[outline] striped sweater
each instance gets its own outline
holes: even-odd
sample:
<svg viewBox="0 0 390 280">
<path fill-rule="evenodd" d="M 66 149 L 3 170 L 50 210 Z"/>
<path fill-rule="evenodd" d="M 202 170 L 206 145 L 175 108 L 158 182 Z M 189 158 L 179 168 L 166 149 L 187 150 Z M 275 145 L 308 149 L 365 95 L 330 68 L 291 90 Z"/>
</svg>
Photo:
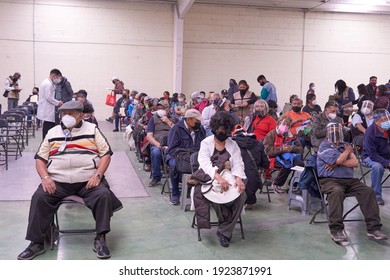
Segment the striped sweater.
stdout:
<svg viewBox="0 0 390 280">
<path fill-rule="evenodd" d="M 54 181 L 65 183 L 70 183 L 87 182 L 94 174 L 99 165 L 101 157 L 107 154 L 112 155 L 111 149 L 106 139 L 96 125 L 91 123 L 82 121 L 78 127 L 73 128 L 71 132 L 60 125 L 58 125 L 50 130 L 41 144 L 37 153 L 34 159 L 41 159 L 47 161 L 47 171 Z"/>
</svg>

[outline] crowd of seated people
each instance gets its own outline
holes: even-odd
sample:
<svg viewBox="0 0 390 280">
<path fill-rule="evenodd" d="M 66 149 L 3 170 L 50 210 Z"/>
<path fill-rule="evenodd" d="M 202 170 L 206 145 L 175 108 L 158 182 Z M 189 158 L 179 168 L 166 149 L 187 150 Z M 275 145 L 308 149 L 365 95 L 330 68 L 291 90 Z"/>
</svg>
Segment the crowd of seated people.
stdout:
<svg viewBox="0 0 390 280">
<path fill-rule="evenodd" d="M 249 91 L 249 85 L 243 80 L 238 83 L 238 90 L 231 99 L 226 98 L 227 91 L 211 92 L 207 95 L 202 91 L 192 93 L 187 103 L 184 93 L 174 94 L 171 99 L 169 92 L 164 92 L 162 98 L 153 98 L 144 93 L 136 94 L 130 104 L 128 110 L 134 132 L 133 137 L 139 148 L 135 152 L 146 160 L 145 171 L 151 171 L 150 187 L 158 186 L 163 175 L 161 169 L 164 160 L 169 167 L 169 173 L 172 190 L 171 205 L 180 205 L 182 175 L 176 168 L 176 150 L 183 148 L 194 150 L 201 150 L 202 144 L 205 140 L 220 146 L 209 151 L 207 165 L 211 166 L 206 173 L 214 180 L 222 179 L 214 173 L 220 169 L 208 160 L 217 152 L 222 152 L 226 137 L 237 144 L 242 162 L 245 163 L 244 174 L 245 192 L 244 207 L 249 210 L 256 204 L 256 192 L 262 183 L 259 170 L 265 170 L 263 176 L 271 180 L 274 193 L 282 195 L 287 192 L 285 185 L 293 166 L 304 166 L 304 147 L 316 154 L 324 141 L 328 140 L 329 125 L 339 124 L 343 137 L 343 143 L 356 145 L 365 163 L 373 169 L 372 176 L 382 177 L 385 169 L 390 166 L 390 155 L 389 142 L 390 118 L 388 112 L 390 92 L 387 87 L 377 86 L 374 98 L 368 94 L 367 86 L 358 85 L 359 96 L 356 100 L 352 89 L 341 79 L 335 83 L 336 94 L 331 94 L 323 107 L 318 104 L 313 88 L 305 95 L 306 104 L 296 95 L 292 95 L 288 109 L 283 113 L 276 110 L 273 102 L 260 99 Z M 229 126 L 223 128 L 223 133 L 211 127 L 212 119 L 222 116 L 232 121 L 234 129 Z M 376 195 L 377 205 L 384 205 L 379 181 L 372 178 L 372 187 Z M 228 245 L 230 238 L 230 232 L 225 235 L 220 232 L 219 236 L 222 247 Z M 338 161 L 326 163 L 326 170 L 330 171 L 338 166 Z M 337 234 L 331 237 L 336 241 L 344 238 Z M 376 231 L 369 227 L 370 237 L 383 238 L 370 234 Z M 354 162 L 346 167 L 355 170 Z M 383 143 L 375 138 L 383 139 Z M 326 162 L 327 158 L 321 158 Z M 273 177 L 273 171 L 277 171 Z"/>
</svg>

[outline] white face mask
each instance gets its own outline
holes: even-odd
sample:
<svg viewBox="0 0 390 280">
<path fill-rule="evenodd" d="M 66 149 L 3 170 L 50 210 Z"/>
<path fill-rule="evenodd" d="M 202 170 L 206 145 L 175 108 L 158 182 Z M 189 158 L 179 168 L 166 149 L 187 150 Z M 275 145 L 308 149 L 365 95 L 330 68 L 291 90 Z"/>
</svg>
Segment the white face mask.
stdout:
<svg viewBox="0 0 390 280">
<path fill-rule="evenodd" d="M 365 107 L 366 108 L 362 108 L 361 111 L 362 114 L 367 115 L 371 113 L 371 110 L 369 108 Z"/>
<path fill-rule="evenodd" d="M 313 101 L 312 99 L 312 105 L 317 105 L 317 102 L 315 98 Z"/>
<path fill-rule="evenodd" d="M 63 78 L 57 78 L 53 80 L 54 85 L 55 84 L 57 84 L 61 83 L 62 79 Z"/>
<path fill-rule="evenodd" d="M 68 128 L 68 129 L 73 128 L 76 124 L 76 118 L 75 118 L 72 116 L 68 115 L 64 115 L 61 120 L 64 126 Z"/>
<path fill-rule="evenodd" d="M 330 113 L 329 112 L 328 117 L 333 120 L 334 119 L 338 116 L 337 115 L 336 113 Z"/>
<path fill-rule="evenodd" d="M 165 110 L 161 109 L 160 109 L 156 111 L 157 114 L 160 118 L 167 115 L 167 112 Z"/>
<path fill-rule="evenodd" d="M 184 100 L 184 98 L 178 98 L 179 103 L 180 102 L 183 102 Z"/>
<path fill-rule="evenodd" d="M 311 87 L 312 90 L 314 91 L 315 90 L 315 86 Z"/>
</svg>

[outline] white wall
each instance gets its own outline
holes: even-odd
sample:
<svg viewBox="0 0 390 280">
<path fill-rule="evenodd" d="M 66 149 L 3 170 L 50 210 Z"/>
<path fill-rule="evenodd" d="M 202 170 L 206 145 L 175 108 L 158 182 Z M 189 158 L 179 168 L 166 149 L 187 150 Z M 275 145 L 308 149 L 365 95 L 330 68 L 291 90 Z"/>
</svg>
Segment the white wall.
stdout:
<svg viewBox="0 0 390 280">
<path fill-rule="evenodd" d="M 358 83 L 367 83 L 370 75 L 378 75 L 378 84 L 386 83 L 389 78 L 390 44 L 387 38 L 390 33 L 390 17 L 381 15 L 344 14 L 338 13 L 306 13 L 295 11 L 279 11 L 250 8 L 229 7 L 195 4 L 184 19 L 183 91 L 188 97 L 193 91 L 227 89 L 229 78 L 246 79 L 253 91 L 258 94 L 261 88 L 256 81 L 258 75 L 263 74 L 277 86 L 280 107 L 294 93 L 305 95 L 309 82 L 316 82 L 319 102 L 323 106 L 329 94 L 334 92 L 334 82 L 341 78 L 356 90 Z M 173 5 L 119 1 L 53 0 L 20 0 L 12 1 L 0 0 L 0 80 L 19 70 L 22 75 L 23 90 L 21 100 L 26 99 L 34 85 L 39 85 L 52 68 L 59 68 L 72 84 L 74 90 L 85 89 L 94 104 L 99 119 L 104 119 L 112 110 L 104 104 L 106 88 L 112 86 L 110 79 L 114 76 L 121 78 L 127 88 L 143 91 L 153 96 L 160 96 L 164 90 L 173 90 Z M 0 97 L 4 109 L 7 99 Z"/>
<path fill-rule="evenodd" d="M 35 0 L 35 66 L 33 55 L 33 8 L 32 1 L 19 1 L 20 3 L 0 2 L 0 77 L 6 77 L 18 70 L 22 75 L 22 83 L 24 88 L 21 99 L 25 100 L 34 85 L 39 85 L 49 74 L 51 68 L 58 68 L 70 81 L 74 90 L 85 89 L 88 93 L 88 97 L 93 103 L 99 119 L 104 119 L 111 113 L 112 109 L 104 105 L 105 96 L 107 92 L 106 88 L 112 87 L 111 78 L 117 76 L 124 81 L 126 88 L 140 90 L 152 95 L 160 96 L 164 90 L 172 88 L 172 41 L 173 25 L 172 6 L 165 4 L 147 4 L 106 1 L 53 1 Z M 2 96 L 3 111 L 7 101 Z M 16 25 L 16 28 L 9 28 Z"/>
</svg>

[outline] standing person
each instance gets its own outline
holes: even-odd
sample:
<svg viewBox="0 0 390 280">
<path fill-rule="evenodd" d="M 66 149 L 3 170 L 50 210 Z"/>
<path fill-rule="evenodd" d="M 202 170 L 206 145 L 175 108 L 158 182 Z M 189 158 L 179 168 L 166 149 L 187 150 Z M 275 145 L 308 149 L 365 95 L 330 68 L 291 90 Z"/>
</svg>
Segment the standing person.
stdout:
<svg viewBox="0 0 390 280">
<path fill-rule="evenodd" d="M 25 102 L 30 103 L 30 104 L 33 108 L 32 112 L 27 116 L 27 121 L 28 125 L 31 125 L 32 119 L 32 115 L 37 115 L 37 102 L 39 98 L 39 89 L 38 87 L 34 87 L 32 90 L 32 94 L 27 98 Z M 41 120 L 36 117 L 36 122 L 37 128 L 40 128 L 41 124 Z"/>
<path fill-rule="evenodd" d="M 56 69 L 52 69 L 50 72 L 49 77 L 43 81 L 40 87 L 40 97 L 38 101 L 37 115 L 38 119 L 43 120 L 42 131 L 42 139 L 44 139 L 48 131 L 55 126 L 55 106 L 61 107 L 64 103 L 60 100 L 55 99 L 55 86 L 59 81 L 61 74 L 60 70 Z"/>
<path fill-rule="evenodd" d="M 41 183 L 33 195 L 31 201 L 29 218 L 26 237 L 31 243 L 17 258 L 21 260 L 30 260 L 45 252 L 44 239 L 54 218 L 54 214 L 58 206 L 58 202 L 69 195 L 78 195 L 83 199 L 87 207 L 91 209 L 96 223 L 96 236 L 94 242 L 93 250 L 98 258 L 103 259 L 111 258 L 111 254 L 106 244 L 106 235 L 110 230 L 110 219 L 114 212 L 122 208 L 122 204 L 110 190 L 104 175 L 110 163 L 112 152 L 109 144 L 104 136 L 94 124 L 83 121 L 83 105 L 77 101 L 69 101 L 60 107 L 61 119 L 61 124 L 51 129 L 43 140 L 35 156 L 36 168 L 41 179 Z"/>
<path fill-rule="evenodd" d="M 313 94 L 307 94 L 306 97 L 306 104 L 303 108 L 302 111 L 307 113 L 311 115 L 312 116 L 314 116 L 322 112 L 321 108 L 317 103 L 316 96 L 313 92 Z"/>
<path fill-rule="evenodd" d="M 337 123 L 329 123 L 327 127 L 327 134 L 326 138 L 321 144 L 318 152 L 317 163 L 318 174 L 322 192 L 327 194 L 327 198 L 329 213 L 329 226 L 331 237 L 333 241 L 342 245 L 348 245 L 348 240 L 344 233 L 343 214 L 343 208 L 344 199 L 348 196 L 355 196 L 357 200 L 365 220 L 367 232 L 367 236 L 376 240 L 386 240 L 387 236 L 381 230 L 382 226 L 379 213 L 379 208 L 375 200 L 375 194 L 373 190 L 354 177 L 354 168 L 358 166 L 358 161 L 356 157 L 352 146 L 343 142 L 343 129 L 341 124 Z"/>
<path fill-rule="evenodd" d="M 374 102 L 377 96 L 376 97 L 377 87 L 377 77 L 375 76 L 371 76 L 369 79 L 369 84 L 366 85 L 366 87 L 369 97 L 370 100 Z"/>
<path fill-rule="evenodd" d="M 63 76 L 61 75 L 57 82 L 55 86 L 55 99 L 58 100 L 62 101 L 64 103 L 69 101 L 72 100 L 73 96 L 74 93 L 71 85 L 67 78 Z M 55 110 L 55 114 L 56 120 L 55 118 L 55 123 L 58 124 L 60 123 L 60 120 L 58 112 L 59 107 L 57 106 L 56 106 Z"/>
<path fill-rule="evenodd" d="M 229 81 L 228 98 L 231 102 L 233 99 L 233 95 L 234 93 L 239 91 L 238 86 L 238 85 L 235 79 L 230 79 Z"/>
<path fill-rule="evenodd" d="M 307 92 L 307 95 L 311 94 L 315 94 L 315 85 L 312 81 L 309 85 L 309 88 Z"/>
<path fill-rule="evenodd" d="M 118 99 L 114 108 L 115 120 L 115 128 L 113 131 L 113 132 L 117 132 L 119 131 L 119 127 L 120 117 L 123 117 L 128 115 L 127 108 L 128 108 L 129 100 L 129 91 L 128 89 L 124 89 L 122 93 L 122 97 L 121 97 Z M 122 115 L 121 110 L 122 107 L 123 113 L 126 115 Z"/>
<path fill-rule="evenodd" d="M 234 93 L 233 95 L 233 99 L 232 104 L 235 109 L 235 113 L 238 119 L 240 124 L 243 124 L 244 122 L 245 117 L 249 115 L 253 110 L 253 105 L 257 100 L 257 98 L 255 94 L 251 91 L 249 91 L 249 86 L 245 80 L 240 80 L 239 83 L 238 87 L 239 91 Z"/>
<path fill-rule="evenodd" d="M 112 79 L 112 83 L 114 84 L 114 88 L 110 90 L 116 95 L 122 94 L 122 93 L 124 89 L 124 85 L 123 81 L 121 81 L 118 77 L 114 76 Z M 115 115 L 114 110 L 114 108 L 113 109 L 112 114 L 108 119 L 107 117 L 106 121 L 113 123 Z"/>
<path fill-rule="evenodd" d="M 260 99 L 267 100 L 265 101 L 271 100 L 275 101 L 277 104 L 277 97 L 276 88 L 274 84 L 268 81 L 264 75 L 260 75 L 257 79 L 258 83 L 263 87 L 260 94 Z"/>
<path fill-rule="evenodd" d="M 21 90 L 18 83 L 21 77 L 21 75 L 19 72 L 15 72 L 12 76 L 10 75 L 5 81 L 5 92 L 3 96 L 7 98 L 8 98 L 8 111 L 14 108 L 17 108 L 19 99 L 19 95 Z"/>
</svg>

